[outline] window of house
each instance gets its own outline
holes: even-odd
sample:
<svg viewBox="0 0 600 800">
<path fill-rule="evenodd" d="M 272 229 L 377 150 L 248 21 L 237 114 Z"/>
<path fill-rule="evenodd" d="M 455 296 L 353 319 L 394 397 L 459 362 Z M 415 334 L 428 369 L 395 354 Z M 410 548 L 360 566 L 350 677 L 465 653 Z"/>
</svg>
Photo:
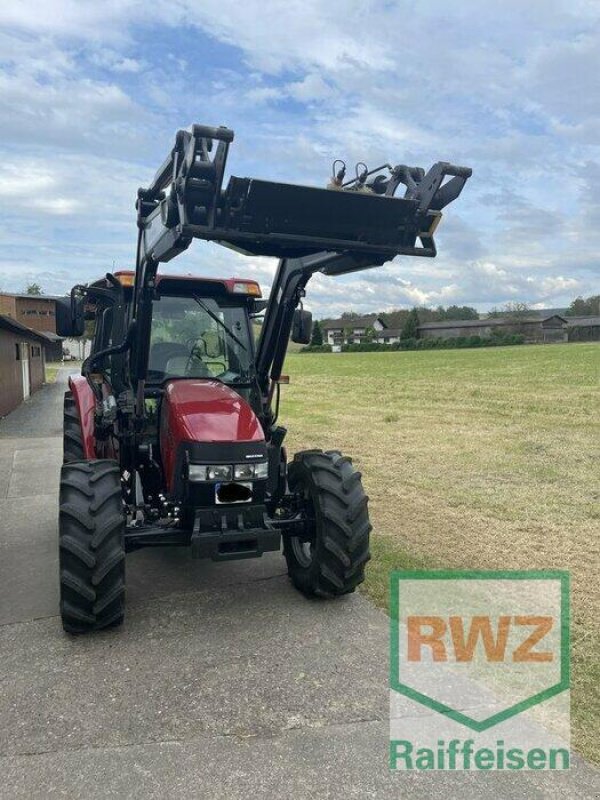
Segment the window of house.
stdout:
<svg viewBox="0 0 600 800">
<path fill-rule="evenodd" d="M 21 352 L 19 343 L 15 343 L 16 353 L 16 360 L 19 361 L 21 360 Z"/>
</svg>

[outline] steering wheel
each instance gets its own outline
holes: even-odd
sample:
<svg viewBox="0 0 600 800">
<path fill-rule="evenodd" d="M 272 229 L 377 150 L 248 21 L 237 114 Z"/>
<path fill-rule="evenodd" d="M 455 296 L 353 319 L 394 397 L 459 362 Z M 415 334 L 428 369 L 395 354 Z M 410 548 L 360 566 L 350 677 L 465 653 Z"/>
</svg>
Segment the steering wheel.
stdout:
<svg viewBox="0 0 600 800">
<path fill-rule="evenodd" d="M 203 374 L 193 376 L 196 377 L 213 377 L 207 363 L 219 365 L 222 369 L 222 373 L 227 371 L 227 366 L 225 362 L 219 359 L 212 357 L 208 354 L 207 345 L 206 341 L 201 337 L 192 337 L 186 340 L 186 345 L 190 350 L 185 370 L 186 375 L 190 375 L 194 370 L 194 364 L 198 365 L 202 365 Z M 200 352 L 203 348 L 203 354 Z"/>
</svg>

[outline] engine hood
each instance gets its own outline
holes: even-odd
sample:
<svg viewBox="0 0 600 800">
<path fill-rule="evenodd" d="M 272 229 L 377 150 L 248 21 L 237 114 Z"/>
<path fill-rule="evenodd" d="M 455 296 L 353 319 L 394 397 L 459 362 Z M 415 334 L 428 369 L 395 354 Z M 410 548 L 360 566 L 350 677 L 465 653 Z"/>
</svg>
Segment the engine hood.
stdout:
<svg viewBox="0 0 600 800">
<path fill-rule="evenodd" d="M 179 379 L 165 384 L 160 421 L 160 449 L 165 474 L 169 488 L 173 488 L 177 452 L 183 443 L 223 444 L 223 455 L 227 452 L 226 444 L 256 443 L 264 442 L 264 434 L 259 421 L 249 404 L 231 388 L 217 381 L 193 379 Z"/>
<path fill-rule="evenodd" d="M 169 425 L 174 436 L 180 440 L 204 442 L 221 442 L 264 441 L 264 435 L 259 421 L 248 403 L 231 388 L 217 381 L 190 379 L 181 379 L 166 384 L 164 401 L 167 407 Z"/>
</svg>

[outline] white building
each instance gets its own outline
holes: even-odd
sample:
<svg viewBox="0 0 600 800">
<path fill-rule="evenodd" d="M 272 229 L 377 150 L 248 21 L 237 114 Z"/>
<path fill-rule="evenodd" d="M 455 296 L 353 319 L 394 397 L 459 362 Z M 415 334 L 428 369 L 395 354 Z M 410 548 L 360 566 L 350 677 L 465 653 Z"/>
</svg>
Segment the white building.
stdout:
<svg viewBox="0 0 600 800">
<path fill-rule="evenodd" d="M 322 324 L 324 339 L 324 343 L 332 345 L 359 343 L 363 340 L 370 329 L 373 333 L 373 341 L 377 341 L 377 334 L 386 329 L 386 325 L 377 315 L 373 314 L 364 317 L 344 318 L 328 321 Z"/>
</svg>

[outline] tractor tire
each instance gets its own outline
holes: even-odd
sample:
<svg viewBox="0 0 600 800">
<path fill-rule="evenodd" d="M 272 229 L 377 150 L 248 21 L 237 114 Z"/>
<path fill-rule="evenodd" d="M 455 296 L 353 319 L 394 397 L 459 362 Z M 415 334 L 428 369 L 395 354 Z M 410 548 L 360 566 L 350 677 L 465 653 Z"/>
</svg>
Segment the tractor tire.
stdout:
<svg viewBox="0 0 600 800">
<path fill-rule="evenodd" d="M 292 583 L 305 595 L 331 598 L 353 592 L 364 579 L 365 566 L 370 558 L 369 535 L 372 528 L 368 513 L 368 499 L 361 484 L 361 473 L 355 470 L 350 459 L 337 451 L 314 450 L 297 453 L 288 469 L 288 481 L 291 491 L 303 497 L 308 520 L 308 541 L 294 536 L 284 537 L 284 554 Z"/>
<path fill-rule="evenodd" d="M 63 464 L 61 475 L 59 513 L 60 610 L 64 630 L 72 634 L 80 634 L 118 625 L 123 621 L 125 596 L 125 553 L 124 542 L 125 520 L 119 467 L 114 460 L 92 460 Z"/>
<path fill-rule="evenodd" d="M 63 464 L 84 460 L 84 453 L 81 424 L 76 404 L 70 391 L 66 391 L 64 398 L 63 427 Z"/>
</svg>

